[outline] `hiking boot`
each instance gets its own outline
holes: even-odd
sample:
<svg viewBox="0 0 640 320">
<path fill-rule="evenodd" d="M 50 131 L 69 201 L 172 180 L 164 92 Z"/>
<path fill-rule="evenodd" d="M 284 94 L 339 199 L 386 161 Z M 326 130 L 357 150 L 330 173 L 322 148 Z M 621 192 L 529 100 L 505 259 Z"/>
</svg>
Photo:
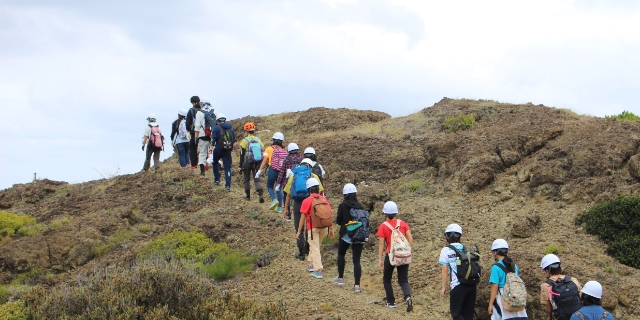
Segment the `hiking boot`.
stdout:
<svg viewBox="0 0 640 320">
<path fill-rule="evenodd" d="M 263 193 L 263 189 L 259 189 L 257 190 L 259 197 L 259 203 L 264 203 Z"/>
<path fill-rule="evenodd" d="M 353 288 L 355 293 L 361 293 L 361 287 L 359 286 L 354 286 Z"/>
<path fill-rule="evenodd" d="M 277 199 L 274 199 L 270 205 L 269 208 L 269 210 L 273 210 L 278 207 L 279 203 Z"/>
<path fill-rule="evenodd" d="M 334 283 L 340 286 L 344 286 L 345 284 L 345 283 L 344 279 L 341 279 L 337 277 L 334 280 L 333 278 L 333 283 Z"/>
<path fill-rule="evenodd" d="M 259 198 L 259 203 L 264 203 L 265 202 L 263 197 L 261 195 Z"/>
<path fill-rule="evenodd" d="M 286 215 L 285 213 L 284 218 L 284 220 L 287 222 L 291 222 L 291 217 L 290 215 Z"/>
<path fill-rule="evenodd" d="M 313 271 L 311 274 L 312 276 L 316 278 L 321 279 L 323 278 L 323 271 L 321 270 L 317 270 L 319 271 Z"/>
<path fill-rule="evenodd" d="M 295 254 L 295 258 L 300 259 L 298 260 L 304 261 L 305 257 L 306 256 L 302 254 L 298 252 L 298 253 Z"/>
<path fill-rule="evenodd" d="M 243 199 L 250 200 L 250 190 L 245 190 L 245 194 L 246 194 L 243 198 Z"/>
<path fill-rule="evenodd" d="M 309 272 L 313 272 L 314 270 L 313 265 L 309 264 L 308 265 L 307 269 Z"/>
<path fill-rule="evenodd" d="M 219 185 L 220 183 L 220 181 L 214 181 L 214 185 Z"/>
<path fill-rule="evenodd" d="M 390 308 L 396 308 L 396 304 L 395 302 L 393 303 L 388 302 L 383 306 Z"/>
<path fill-rule="evenodd" d="M 282 207 L 278 207 L 274 210 L 278 213 L 282 213 L 283 211 Z"/>
<path fill-rule="evenodd" d="M 230 192 L 230 188 L 231 187 L 227 186 L 224 188 L 229 192 Z"/>
<path fill-rule="evenodd" d="M 407 297 L 405 301 L 406 305 L 406 310 L 407 312 L 411 312 L 413 309 L 413 304 L 412 299 L 411 297 Z"/>
</svg>

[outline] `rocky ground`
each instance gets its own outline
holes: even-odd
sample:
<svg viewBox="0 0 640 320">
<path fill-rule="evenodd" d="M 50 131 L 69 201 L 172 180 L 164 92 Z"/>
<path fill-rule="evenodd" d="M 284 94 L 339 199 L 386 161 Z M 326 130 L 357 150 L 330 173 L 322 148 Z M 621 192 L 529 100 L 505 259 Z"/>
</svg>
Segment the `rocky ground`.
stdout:
<svg viewBox="0 0 640 320">
<path fill-rule="evenodd" d="M 562 246 L 563 268 L 582 282 L 596 279 L 605 286 L 605 306 L 619 319 L 640 319 L 640 272 L 615 261 L 604 252 L 607 246 L 572 223 L 575 216 L 594 203 L 640 190 L 640 123 L 580 116 L 569 111 L 531 104 L 515 105 L 491 101 L 453 100 L 445 98 L 436 105 L 406 117 L 394 118 L 379 112 L 319 108 L 262 117 L 247 117 L 232 121 L 237 133 L 246 120 L 254 121 L 266 142 L 274 131 L 283 131 L 287 142 L 314 147 L 328 172 L 327 195 L 334 206 L 340 202 L 342 185 L 350 181 L 358 186 L 360 200 L 371 210 L 375 226 L 384 219 L 380 210 L 384 201 L 393 200 L 400 204 L 400 218 L 410 223 L 414 237 L 414 259 L 409 271 L 415 304 L 414 313 L 384 308 L 379 303 L 384 294 L 374 244 L 367 245 L 363 254 L 363 293 L 354 294 L 352 265 L 347 256 L 346 287 L 338 287 L 330 282 L 337 275 L 334 244 L 324 246 L 325 279 L 319 280 L 308 275 L 304 262 L 294 259 L 294 227 L 256 200 L 244 202 L 240 178 L 235 175 L 231 194 L 213 185 L 210 171 L 204 180 L 193 170 L 179 168 L 174 158 L 166 161 L 161 172 L 138 173 L 72 185 L 61 182 L 43 180 L 0 191 L 0 209 L 34 216 L 46 229 L 35 237 L 17 237 L 0 247 L 0 281 L 8 283 L 23 273 L 60 273 L 60 277 L 39 280 L 49 286 L 74 279 L 74 274 L 98 267 L 121 265 L 130 262 L 147 242 L 174 229 L 199 229 L 215 240 L 262 255 L 266 260 L 250 274 L 220 283 L 228 290 L 257 301 L 285 303 L 292 319 L 392 319 L 397 318 L 448 319 L 448 299 L 439 298 L 440 275 L 437 257 L 445 242 L 441 233 L 449 223 L 459 223 L 464 229 L 463 243 L 480 245 L 483 266 L 490 267 L 489 245 L 495 238 L 506 238 L 531 295 L 527 310 L 531 319 L 545 319 L 537 296 L 541 280 L 538 267 L 546 245 Z M 474 114 L 477 124 L 470 129 L 453 133 L 442 129 L 445 118 L 461 114 Z M 479 287 L 476 312 L 478 319 L 487 319 L 489 285 L 485 278 Z M 105 254 L 95 255 L 94 248 L 108 243 L 124 230 L 134 233 Z"/>
</svg>

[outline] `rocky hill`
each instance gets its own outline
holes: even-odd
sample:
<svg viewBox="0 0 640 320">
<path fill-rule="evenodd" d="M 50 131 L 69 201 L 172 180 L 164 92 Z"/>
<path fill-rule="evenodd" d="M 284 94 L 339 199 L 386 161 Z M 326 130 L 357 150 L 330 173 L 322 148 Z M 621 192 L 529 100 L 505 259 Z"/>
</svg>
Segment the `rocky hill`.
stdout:
<svg viewBox="0 0 640 320">
<path fill-rule="evenodd" d="M 269 251 L 270 261 L 247 275 L 220 283 L 227 290 L 258 302 L 285 302 L 289 317 L 299 319 L 393 319 L 401 315 L 411 319 L 448 319 L 448 299 L 439 298 L 440 270 L 436 259 L 445 242 L 442 233 L 449 223 L 459 223 L 464 229 L 463 243 L 480 245 L 485 268 L 493 264 L 488 253 L 493 239 L 506 238 L 531 295 L 527 310 L 531 319 L 546 319 L 539 302 L 539 262 L 547 245 L 560 247 L 564 270 L 581 281 L 598 280 L 604 285 L 605 305 L 618 319 L 640 319 L 640 271 L 617 262 L 605 254 L 605 245 L 573 224 L 576 215 L 595 203 L 640 190 L 640 122 L 579 116 L 570 111 L 531 104 L 519 105 L 485 101 L 444 99 L 431 107 L 405 117 L 393 118 L 381 112 L 320 108 L 260 117 L 251 116 L 231 121 L 240 138 L 244 122 L 254 121 L 259 130 L 271 130 L 260 135 L 267 142 L 274 131 L 283 131 L 287 142 L 296 142 L 300 147 L 313 146 L 328 173 L 326 193 L 333 205 L 340 203 L 342 186 L 350 181 L 358 186 L 360 200 L 371 210 L 374 224 L 382 222 L 381 204 L 392 199 L 400 206 L 400 218 L 411 224 L 414 237 L 414 260 L 409 271 L 415 306 L 414 313 L 387 309 L 377 303 L 384 294 L 374 243 L 367 245 L 363 255 L 363 293 L 357 295 L 350 289 L 353 283 L 352 266 L 347 256 L 346 285 L 343 289 L 330 283 L 336 272 L 336 247 L 330 243 L 324 246 L 325 280 L 309 277 L 304 263 L 293 258 L 295 244 L 293 226 L 262 204 L 242 200 L 241 178 L 235 174 L 231 194 L 213 185 L 210 172 L 203 180 L 195 170 L 180 169 L 175 158 L 167 160 L 159 173 L 145 172 L 72 185 L 62 182 L 43 180 L 0 191 L 0 210 L 33 216 L 44 228 L 39 234 L 5 239 L 0 249 L 0 281 L 6 284 L 28 273 L 36 283 L 52 286 L 73 280 L 75 274 L 96 268 L 128 265 L 149 241 L 172 230 L 201 230 L 214 240 L 257 253 Z M 445 119 L 462 114 L 474 114 L 475 127 L 454 132 L 444 129 Z M 490 288 L 485 278 L 479 287 L 476 312 L 478 319 L 486 319 Z M 111 243 L 110 250 L 95 250 Z"/>
</svg>

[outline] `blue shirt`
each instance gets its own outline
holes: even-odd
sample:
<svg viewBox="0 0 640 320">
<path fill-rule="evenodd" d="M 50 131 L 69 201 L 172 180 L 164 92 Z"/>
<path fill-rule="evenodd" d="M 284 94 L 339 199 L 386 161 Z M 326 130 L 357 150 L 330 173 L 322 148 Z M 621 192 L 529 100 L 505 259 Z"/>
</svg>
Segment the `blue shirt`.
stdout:
<svg viewBox="0 0 640 320">
<path fill-rule="evenodd" d="M 489 281 L 492 284 L 498 284 L 499 288 L 504 288 L 504 287 L 506 280 L 506 274 L 500 267 L 493 265 L 492 266 Z M 515 272 L 519 277 L 519 270 L 516 264 L 515 268 Z M 504 264 L 502 260 L 498 260 L 500 261 L 496 262 L 504 266 Z"/>
<path fill-rule="evenodd" d="M 585 319 L 590 320 L 600 320 L 605 310 L 600 306 L 598 305 L 588 305 L 590 306 L 585 306 L 578 310 L 583 315 Z M 581 320 L 579 316 L 575 313 L 571 316 L 570 320 Z M 613 317 L 610 312 L 605 319 L 608 320 L 614 320 L 614 317 Z"/>
</svg>

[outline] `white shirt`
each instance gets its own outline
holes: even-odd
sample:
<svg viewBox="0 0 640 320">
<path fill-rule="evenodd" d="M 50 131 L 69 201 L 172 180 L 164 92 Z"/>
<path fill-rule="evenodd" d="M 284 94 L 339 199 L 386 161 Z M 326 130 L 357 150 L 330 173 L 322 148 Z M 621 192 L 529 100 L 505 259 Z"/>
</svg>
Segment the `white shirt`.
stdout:
<svg viewBox="0 0 640 320">
<path fill-rule="evenodd" d="M 203 112 L 199 110 L 196 114 L 196 119 L 194 125 L 196 131 L 200 133 L 199 134 L 198 136 L 199 138 L 204 137 L 206 136 L 204 128 L 205 126 L 205 116 Z"/>
<path fill-rule="evenodd" d="M 160 129 L 158 124 L 155 122 L 150 122 L 145 128 L 144 134 L 142 134 L 146 137 L 150 137 L 151 133 L 151 127 L 149 126 L 158 127 Z"/>
<path fill-rule="evenodd" d="M 451 276 L 451 282 L 450 286 L 452 290 L 453 289 L 460 284 L 455 272 L 457 272 L 456 257 L 456 252 L 448 247 L 444 247 L 441 251 L 439 259 L 439 264 L 444 265 L 449 265 L 449 273 Z M 450 243 L 459 250 L 463 250 L 463 245 L 459 243 Z"/>
</svg>

